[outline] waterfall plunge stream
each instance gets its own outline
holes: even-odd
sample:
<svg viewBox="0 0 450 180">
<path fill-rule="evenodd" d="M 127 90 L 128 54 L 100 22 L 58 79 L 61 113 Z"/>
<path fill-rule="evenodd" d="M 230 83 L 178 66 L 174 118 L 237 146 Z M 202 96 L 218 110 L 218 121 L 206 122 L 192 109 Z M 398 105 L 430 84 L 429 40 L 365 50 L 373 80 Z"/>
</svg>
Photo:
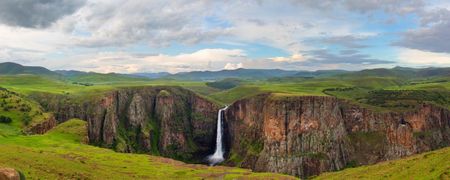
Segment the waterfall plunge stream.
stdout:
<svg viewBox="0 0 450 180">
<path fill-rule="evenodd" d="M 208 156 L 208 160 L 211 166 L 219 163 L 223 161 L 224 159 L 223 154 L 224 156 L 224 152 L 222 144 L 223 144 L 222 139 L 223 132 L 221 131 L 223 130 L 222 125 L 222 113 L 229 107 L 227 106 L 218 111 L 217 124 L 217 129 L 216 144 L 216 148 L 214 154 Z"/>
</svg>

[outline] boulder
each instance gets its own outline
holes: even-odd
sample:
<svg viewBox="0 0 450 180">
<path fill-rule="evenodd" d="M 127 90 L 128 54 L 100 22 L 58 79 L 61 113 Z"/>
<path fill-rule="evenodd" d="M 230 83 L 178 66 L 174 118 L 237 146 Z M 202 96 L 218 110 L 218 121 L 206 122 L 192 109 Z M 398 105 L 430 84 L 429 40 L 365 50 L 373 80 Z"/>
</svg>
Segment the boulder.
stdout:
<svg viewBox="0 0 450 180">
<path fill-rule="evenodd" d="M 19 172 L 14 169 L 10 168 L 4 168 L 0 167 L 0 180 L 20 180 L 20 176 Z"/>
</svg>

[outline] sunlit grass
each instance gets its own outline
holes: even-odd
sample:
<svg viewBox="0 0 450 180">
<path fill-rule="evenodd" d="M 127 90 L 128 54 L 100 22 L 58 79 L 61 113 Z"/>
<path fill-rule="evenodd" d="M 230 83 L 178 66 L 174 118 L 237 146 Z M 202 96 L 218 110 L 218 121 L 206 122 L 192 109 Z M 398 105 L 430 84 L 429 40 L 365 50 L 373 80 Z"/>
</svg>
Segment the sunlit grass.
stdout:
<svg viewBox="0 0 450 180">
<path fill-rule="evenodd" d="M 44 135 L 23 136 L 19 135 L 0 138 L 0 166 L 12 167 L 23 173 L 27 179 L 181 179 L 194 179 L 217 178 L 231 179 L 238 178 L 265 178 L 269 177 L 277 179 L 287 179 L 293 177 L 269 173 L 254 173 L 246 169 L 227 167 L 212 167 L 204 165 L 194 165 L 159 157 L 141 154 L 134 154 L 118 153 L 111 150 L 92 146 L 83 143 L 86 135 L 86 122 L 81 120 L 73 119 L 62 124 Z"/>
<path fill-rule="evenodd" d="M 445 149 L 438 150 L 416 155 L 403 159 L 378 163 L 378 164 L 345 169 L 337 172 L 331 172 L 322 174 L 314 179 L 397 179 L 401 180 L 406 179 L 450 179 L 450 148 L 443 148 Z"/>
</svg>

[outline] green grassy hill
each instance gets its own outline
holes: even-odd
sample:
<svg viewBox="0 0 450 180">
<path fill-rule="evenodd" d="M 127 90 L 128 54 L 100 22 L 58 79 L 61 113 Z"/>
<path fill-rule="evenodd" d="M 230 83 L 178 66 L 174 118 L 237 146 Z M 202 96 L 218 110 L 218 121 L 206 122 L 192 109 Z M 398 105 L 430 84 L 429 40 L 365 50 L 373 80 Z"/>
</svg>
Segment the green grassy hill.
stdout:
<svg viewBox="0 0 450 180">
<path fill-rule="evenodd" d="M 343 179 L 397 179 L 401 180 L 406 179 L 450 179 L 450 147 L 449 147 L 438 150 L 416 155 L 402 159 L 384 162 L 373 165 L 371 165 L 345 169 L 341 171 L 325 173 L 312 179 L 334 179 L 338 180 Z"/>
<path fill-rule="evenodd" d="M 144 77 L 139 77 L 121 74 L 111 73 L 105 74 L 89 72 L 90 73 L 83 73 L 70 76 L 66 76 L 66 80 L 81 83 L 92 83 L 99 84 L 115 82 L 134 81 L 145 81 L 150 80 Z"/>
<path fill-rule="evenodd" d="M 59 74 L 42 67 L 34 66 L 23 66 L 19 64 L 10 62 L 6 62 L 4 63 L 0 63 L 0 75 L 11 75 L 26 74 L 30 74 L 39 75 L 56 77 L 60 76 Z"/>
<path fill-rule="evenodd" d="M 0 119 L 8 119 L 11 121 L 5 122 L 0 122 L 0 137 L 5 137 L 10 136 L 17 135 L 22 133 L 22 129 L 26 129 L 28 127 L 47 119 L 51 115 L 44 112 L 39 104 L 33 101 L 27 99 L 14 92 L 9 91 L 5 89 L 0 89 Z"/>
<path fill-rule="evenodd" d="M 87 134 L 85 121 L 73 119 L 59 125 L 59 126 L 46 134 L 42 135 L 25 136 L 19 135 L 11 137 L 0 137 L 0 166 L 5 167 L 11 167 L 17 169 L 28 179 L 181 179 L 234 179 L 238 178 L 265 179 L 268 177 L 275 179 L 296 179 L 288 176 L 270 173 L 254 173 L 249 170 L 237 168 L 216 166 L 212 167 L 204 165 L 188 164 L 165 158 L 140 154 L 132 154 L 118 153 L 108 149 L 100 148 L 84 144 L 85 138 Z"/>
</svg>

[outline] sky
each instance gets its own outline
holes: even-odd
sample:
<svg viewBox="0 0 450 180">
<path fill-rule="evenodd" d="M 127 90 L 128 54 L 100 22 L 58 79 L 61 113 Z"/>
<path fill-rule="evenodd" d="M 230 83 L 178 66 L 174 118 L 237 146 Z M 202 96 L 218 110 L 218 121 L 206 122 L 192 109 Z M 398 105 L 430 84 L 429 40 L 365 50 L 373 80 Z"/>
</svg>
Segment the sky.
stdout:
<svg viewBox="0 0 450 180">
<path fill-rule="evenodd" d="M 450 1 L 446 0 L 262 0 L 131 0 L 0 0 L 0 62 L 16 62 L 24 65 L 43 66 L 53 70 L 76 70 L 106 73 L 167 72 L 175 73 L 179 72 L 244 68 L 253 69 L 321 70 L 333 69 L 354 70 L 373 68 L 388 68 L 397 66 L 416 67 L 450 67 Z"/>
</svg>

